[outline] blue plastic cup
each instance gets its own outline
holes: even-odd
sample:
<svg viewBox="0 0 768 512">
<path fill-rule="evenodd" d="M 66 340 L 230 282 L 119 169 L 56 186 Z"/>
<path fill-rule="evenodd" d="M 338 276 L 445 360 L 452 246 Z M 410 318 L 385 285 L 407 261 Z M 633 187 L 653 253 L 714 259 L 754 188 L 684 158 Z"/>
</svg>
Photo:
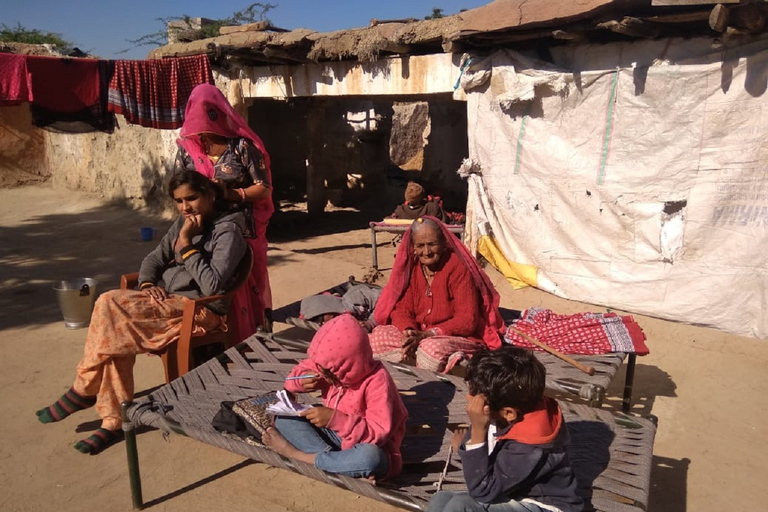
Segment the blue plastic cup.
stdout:
<svg viewBox="0 0 768 512">
<path fill-rule="evenodd" d="M 142 241 L 152 241 L 154 236 L 154 228 L 150 227 L 142 227 L 141 229 L 140 227 Z"/>
</svg>

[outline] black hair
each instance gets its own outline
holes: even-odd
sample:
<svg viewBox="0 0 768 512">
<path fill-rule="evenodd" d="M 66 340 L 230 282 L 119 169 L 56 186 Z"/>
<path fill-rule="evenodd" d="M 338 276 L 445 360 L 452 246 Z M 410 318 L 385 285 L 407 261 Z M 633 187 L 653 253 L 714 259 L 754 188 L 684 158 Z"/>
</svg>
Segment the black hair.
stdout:
<svg viewBox="0 0 768 512">
<path fill-rule="evenodd" d="M 506 345 L 494 351 L 484 349 L 474 354 L 469 362 L 466 378 L 471 395 L 483 394 L 491 410 L 498 411 L 505 407 L 513 407 L 523 414 L 534 410 L 543 397 L 545 385 L 546 371 L 543 365 L 531 351 L 517 347 Z"/>
<path fill-rule="evenodd" d="M 210 180 L 202 174 L 192 170 L 182 169 L 176 171 L 170 175 L 167 184 L 167 190 L 170 197 L 174 199 L 174 191 L 179 187 L 183 185 L 188 185 L 196 192 L 202 195 L 213 194 L 214 202 L 213 209 L 218 212 L 222 212 L 227 210 L 227 204 L 224 200 L 224 193 L 222 187 Z"/>
<path fill-rule="evenodd" d="M 214 183 L 202 174 L 196 171 L 182 169 L 171 174 L 167 183 L 167 189 L 169 196 L 173 199 L 173 194 L 176 189 L 183 185 L 188 185 L 196 192 L 203 195 L 213 193 L 215 198 L 218 199 L 220 195 L 220 190 Z"/>
</svg>

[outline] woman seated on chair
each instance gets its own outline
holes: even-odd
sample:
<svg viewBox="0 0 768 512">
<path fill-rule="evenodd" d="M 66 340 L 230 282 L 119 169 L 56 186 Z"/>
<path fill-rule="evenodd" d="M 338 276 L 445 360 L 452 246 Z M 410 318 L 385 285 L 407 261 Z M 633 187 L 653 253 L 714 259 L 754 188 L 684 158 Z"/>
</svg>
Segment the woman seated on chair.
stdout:
<svg viewBox="0 0 768 512">
<path fill-rule="evenodd" d="M 225 293 L 236 277 L 236 268 L 248 249 L 243 233 L 245 225 L 242 213 L 221 209 L 218 200 L 218 187 L 203 175 L 193 171 L 182 171 L 171 176 L 168 189 L 180 215 L 158 245 L 142 262 L 139 275 L 139 290 L 114 290 L 101 294 L 95 304 L 85 344 L 84 356 L 77 367 L 74 384 L 57 402 L 36 412 L 40 423 L 58 422 L 74 412 L 95 405 L 103 424 L 94 434 L 74 445 L 79 452 L 96 454 L 122 437 L 120 403 L 133 398 L 133 368 L 136 354 L 161 351 L 179 338 L 184 305 L 191 299 Z M 224 325 L 228 304 L 214 301 L 201 308 L 195 318 L 195 332 L 200 333 L 216 330 Z"/>
<path fill-rule="evenodd" d="M 405 234 L 396 255 L 390 279 L 377 303 L 374 315 L 377 325 L 369 336 L 375 357 L 393 362 L 415 359 L 416 366 L 434 371 L 448 372 L 463 358 L 469 358 L 476 351 L 483 348 L 497 349 L 501 346 L 501 335 L 504 325 L 498 309 L 499 296 L 487 276 L 461 242 L 435 217 L 423 217 L 416 220 Z"/>
</svg>

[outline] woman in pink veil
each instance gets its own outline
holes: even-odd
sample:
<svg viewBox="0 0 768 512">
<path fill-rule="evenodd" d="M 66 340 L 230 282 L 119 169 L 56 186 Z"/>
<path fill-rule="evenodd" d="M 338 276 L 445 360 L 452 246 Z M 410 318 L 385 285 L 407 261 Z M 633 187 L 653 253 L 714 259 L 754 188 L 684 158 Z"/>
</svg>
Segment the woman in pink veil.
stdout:
<svg viewBox="0 0 768 512">
<path fill-rule="evenodd" d="M 230 324 L 236 331 L 237 339 L 241 340 L 253 334 L 259 326 L 266 325 L 265 311 L 273 307 L 267 267 L 267 248 L 266 229 L 274 208 L 271 195 L 272 181 L 269 156 L 260 137 L 253 132 L 241 115 L 236 112 L 219 89 L 210 84 L 201 84 L 194 88 L 187 103 L 184 122 L 177 141 L 179 148 L 176 160 L 176 167 L 197 171 L 220 185 L 223 189 L 223 195 L 233 208 L 242 211 L 246 218 L 246 238 L 252 250 L 254 258 L 253 270 L 247 286 L 243 286 L 233 298 L 229 314 Z"/>
</svg>

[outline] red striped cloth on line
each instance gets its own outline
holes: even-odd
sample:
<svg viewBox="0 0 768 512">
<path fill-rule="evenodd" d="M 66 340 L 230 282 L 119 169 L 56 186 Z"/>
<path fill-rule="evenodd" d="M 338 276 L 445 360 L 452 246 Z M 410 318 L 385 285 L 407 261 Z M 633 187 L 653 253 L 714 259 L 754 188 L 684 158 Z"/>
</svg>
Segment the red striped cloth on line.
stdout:
<svg viewBox="0 0 768 512">
<path fill-rule="evenodd" d="M 182 127 L 186 103 L 193 88 L 203 83 L 214 83 L 212 72 L 207 54 L 187 57 L 141 60 L 115 60 L 115 70 L 109 85 L 109 107 L 112 112 L 123 115 L 129 123 L 159 129 L 173 129 Z"/>
<path fill-rule="evenodd" d="M 568 315 L 557 314 L 550 310 L 542 308 L 529 308 L 523 312 L 522 317 L 510 326 L 524 333 L 560 352 L 567 354 L 595 355 L 614 352 L 633 353 L 640 355 L 646 355 L 650 352 L 645 343 L 646 336 L 641 328 L 630 315 L 623 316 L 612 313 L 580 313 Z M 542 350 L 508 328 L 503 339 L 507 343 L 535 350 Z"/>
</svg>

